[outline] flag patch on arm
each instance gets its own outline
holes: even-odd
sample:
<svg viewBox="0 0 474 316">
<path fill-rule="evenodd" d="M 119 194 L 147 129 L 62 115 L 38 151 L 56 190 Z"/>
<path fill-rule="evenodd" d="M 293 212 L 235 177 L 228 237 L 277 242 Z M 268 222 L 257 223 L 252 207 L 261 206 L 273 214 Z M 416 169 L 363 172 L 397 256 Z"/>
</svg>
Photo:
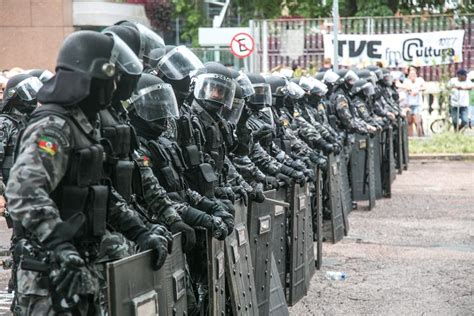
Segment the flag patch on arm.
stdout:
<svg viewBox="0 0 474 316">
<path fill-rule="evenodd" d="M 46 136 L 41 136 L 39 139 L 38 143 L 38 147 L 41 151 L 45 152 L 50 155 L 53 156 L 57 153 L 58 148 L 58 144 L 52 139 Z"/>
</svg>

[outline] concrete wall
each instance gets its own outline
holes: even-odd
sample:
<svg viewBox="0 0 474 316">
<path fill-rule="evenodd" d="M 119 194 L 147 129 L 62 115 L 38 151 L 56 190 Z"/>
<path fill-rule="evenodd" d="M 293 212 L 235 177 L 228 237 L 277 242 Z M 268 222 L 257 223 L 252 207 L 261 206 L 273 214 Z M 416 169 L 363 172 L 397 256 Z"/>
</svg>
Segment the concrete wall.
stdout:
<svg viewBox="0 0 474 316">
<path fill-rule="evenodd" d="M 74 30 L 72 18 L 72 0 L 0 0 L 0 70 L 7 69 L 14 67 L 20 67 L 25 69 L 38 68 L 44 68 L 53 71 L 54 69 L 59 48 L 66 36 Z"/>
</svg>

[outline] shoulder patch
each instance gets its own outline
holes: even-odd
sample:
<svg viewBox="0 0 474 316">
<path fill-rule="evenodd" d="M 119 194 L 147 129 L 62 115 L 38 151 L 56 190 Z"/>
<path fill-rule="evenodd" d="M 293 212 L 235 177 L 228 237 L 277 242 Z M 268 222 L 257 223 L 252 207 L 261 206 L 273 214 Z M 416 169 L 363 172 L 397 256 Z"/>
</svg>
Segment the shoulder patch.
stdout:
<svg viewBox="0 0 474 316">
<path fill-rule="evenodd" d="M 58 144 L 53 138 L 46 136 L 41 136 L 38 140 L 38 149 L 50 155 L 50 156 L 54 156 L 57 153 L 58 149 Z"/>
</svg>

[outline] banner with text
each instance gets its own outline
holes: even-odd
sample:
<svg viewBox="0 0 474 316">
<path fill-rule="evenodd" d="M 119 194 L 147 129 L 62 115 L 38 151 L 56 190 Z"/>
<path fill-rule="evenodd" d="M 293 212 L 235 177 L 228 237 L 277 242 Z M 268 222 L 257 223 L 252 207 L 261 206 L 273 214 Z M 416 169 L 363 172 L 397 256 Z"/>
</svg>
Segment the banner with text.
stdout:
<svg viewBox="0 0 474 316">
<path fill-rule="evenodd" d="M 451 31 L 446 31 L 419 33 L 393 34 L 377 34 L 373 35 L 355 34 L 348 35 L 344 34 L 338 35 L 338 53 L 340 65 L 350 66 L 374 64 L 377 61 L 383 61 L 385 66 L 390 67 L 396 67 L 402 64 L 412 64 L 416 66 L 429 66 L 462 62 L 462 48 L 463 44 L 464 30 L 453 30 Z M 325 57 L 333 58 L 334 55 L 333 34 L 324 34 L 324 53 Z"/>
</svg>

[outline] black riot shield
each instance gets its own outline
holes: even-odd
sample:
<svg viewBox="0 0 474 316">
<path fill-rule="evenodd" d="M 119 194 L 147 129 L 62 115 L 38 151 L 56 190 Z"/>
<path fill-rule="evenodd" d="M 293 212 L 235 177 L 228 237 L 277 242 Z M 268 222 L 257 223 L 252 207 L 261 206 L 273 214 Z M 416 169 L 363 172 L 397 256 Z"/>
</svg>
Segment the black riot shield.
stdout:
<svg viewBox="0 0 474 316">
<path fill-rule="evenodd" d="M 261 203 L 251 202 L 248 210 L 247 223 L 249 231 L 249 237 L 252 260 L 255 273 L 254 276 L 255 280 L 256 294 L 258 306 L 258 315 L 268 315 L 269 311 L 270 281 L 272 246 L 271 248 L 272 236 L 272 215 L 274 211 L 274 206 L 268 201 Z"/>
<path fill-rule="evenodd" d="M 306 208 L 305 215 L 306 213 L 305 227 L 305 246 L 306 250 L 305 267 L 305 275 L 306 291 L 305 296 L 306 294 L 311 280 L 315 272 L 316 268 L 316 262 L 314 250 L 314 235 L 313 222 L 314 224 L 312 204 L 313 205 L 312 198 L 313 200 L 313 195 L 310 191 L 309 184 L 306 184 Z"/>
<path fill-rule="evenodd" d="M 322 213 L 323 205 L 323 190 L 322 192 L 323 182 L 322 172 L 318 167 L 315 171 L 316 177 L 315 186 L 315 190 L 313 193 L 311 201 L 312 202 L 313 230 L 313 235 L 317 245 L 316 267 L 319 271 L 322 265 L 322 250 L 323 242 L 322 223 L 323 217 Z"/>
<path fill-rule="evenodd" d="M 272 246 L 273 254 L 282 286 L 285 289 L 287 285 L 288 259 L 288 218 L 289 212 L 288 193 L 286 188 L 281 188 L 275 191 L 274 190 L 265 192 L 267 199 L 271 198 L 275 200 L 274 207 L 274 212 L 272 232 Z"/>
<path fill-rule="evenodd" d="M 258 309 L 256 292 L 250 247 L 249 238 L 247 227 L 247 207 L 241 202 L 235 202 L 235 227 L 234 232 L 225 239 L 226 279 L 228 285 L 229 293 L 231 300 L 233 315 L 258 315 Z"/>
<path fill-rule="evenodd" d="M 151 250 L 144 252 L 113 262 L 107 264 L 107 270 L 109 305 L 110 315 L 119 316 L 158 315 L 187 315 L 187 308 L 185 260 L 182 250 L 180 235 L 175 235 L 173 245 L 172 253 L 168 255 L 164 264 L 159 271 L 153 271 L 151 263 L 153 256 L 153 251 Z"/>
<path fill-rule="evenodd" d="M 337 157 L 335 157 L 333 153 L 328 155 L 328 173 L 327 177 L 328 197 L 327 202 L 325 206 L 330 213 L 330 219 L 324 222 L 323 230 L 324 238 L 335 243 L 343 239 L 344 235 L 344 220 L 342 210 L 340 168 Z"/>
<path fill-rule="evenodd" d="M 396 167 L 398 171 L 398 174 L 402 174 L 403 168 L 403 119 L 400 117 L 398 117 L 397 124 L 396 133 L 394 133 L 394 153 L 395 157 Z"/>
<path fill-rule="evenodd" d="M 314 251 L 312 237 L 312 222 L 310 214 L 310 204 L 308 185 L 301 187 L 297 184 L 292 186 L 292 198 L 290 201 L 290 212 L 291 214 L 289 228 L 290 226 L 289 263 L 289 286 L 288 305 L 292 306 L 307 294 L 308 279 L 313 275 L 315 269 L 314 260 Z M 308 251 L 308 239 L 310 242 L 311 251 Z M 310 241 L 308 236 L 310 234 Z"/>
<path fill-rule="evenodd" d="M 374 139 L 374 166 L 375 188 L 375 199 L 379 199 L 383 198 L 382 175 L 382 159 L 383 155 L 382 152 L 384 147 L 383 144 L 383 140 L 385 136 L 383 133 L 377 133 Z"/>
<path fill-rule="evenodd" d="M 390 198 L 391 196 L 391 186 L 395 178 L 395 166 L 393 146 L 393 130 L 391 126 L 384 131 L 384 136 L 382 156 L 382 178 L 383 196 Z"/>
<path fill-rule="evenodd" d="M 374 145 L 374 139 L 369 136 L 363 135 L 355 135 L 355 143 L 351 155 L 351 174 L 352 196 L 354 201 L 360 201 L 369 200 L 369 211 L 375 206 L 375 182 Z"/>
<path fill-rule="evenodd" d="M 288 308 L 285 297 L 285 293 L 280 282 L 280 278 L 278 276 L 278 270 L 274 256 L 272 255 L 271 261 L 271 266 L 272 270 L 270 284 L 270 308 L 269 315 L 274 316 L 288 316 L 289 314 Z"/>
<path fill-rule="evenodd" d="M 349 232 L 349 225 L 348 216 L 352 209 L 352 204 L 351 189 L 349 179 L 349 172 L 348 167 L 349 169 L 348 163 L 351 163 L 348 160 L 350 156 L 346 157 L 345 155 L 339 155 L 335 158 L 338 162 L 340 172 L 339 175 L 340 183 L 341 187 L 340 191 L 341 195 L 342 213 L 344 225 L 344 235 L 347 236 Z"/>
<path fill-rule="evenodd" d="M 408 169 L 409 157 L 409 149 L 408 130 L 408 126 L 406 118 L 405 117 L 402 121 L 402 127 L 403 125 L 402 131 L 402 135 L 403 147 L 402 145 L 403 151 L 403 169 L 406 170 Z"/>
</svg>

